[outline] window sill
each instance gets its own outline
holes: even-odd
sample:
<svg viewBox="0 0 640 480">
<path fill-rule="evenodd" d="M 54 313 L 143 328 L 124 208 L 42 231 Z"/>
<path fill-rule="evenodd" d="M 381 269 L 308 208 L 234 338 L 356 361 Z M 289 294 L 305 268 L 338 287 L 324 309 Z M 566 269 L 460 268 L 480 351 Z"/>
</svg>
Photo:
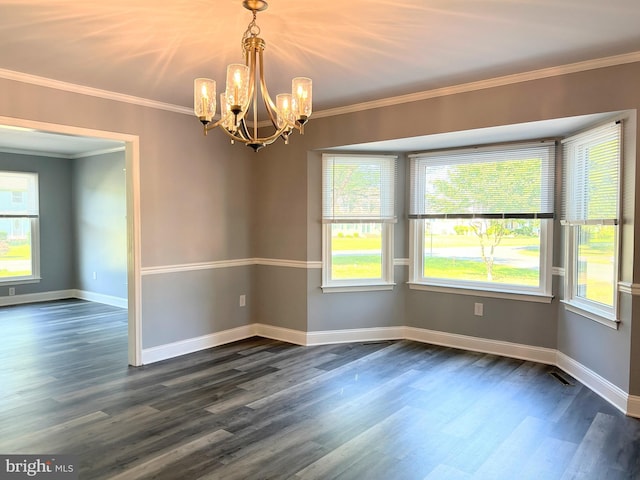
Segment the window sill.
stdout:
<svg viewBox="0 0 640 480">
<path fill-rule="evenodd" d="M 321 288 L 324 293 L 336 293 L 353 292 L 376 291 L 386 291 L 393 290 L 396 284 L 394 283 L 386 283 L 382 284 L 339 285 L 322 285 Z"/>
<path fill-rule="evenodd" d="M 409 288 L 413 290 L 431 291 L 435 292 L 464 295 L 483 297 L 504 299 L 540 303 L 552 303 L 553 296 L 544 294 L 525 292 L 519 292 L 503 290 L 476 289 L 468 287 L 448 286 L 444 286 L 411 282 L 408 282 Z"/>
<path fill-rule="evenodd" d="M 577 305 L 566 300 L 560 300 L 564 305 L 566 310 L 603 325 L 618 331 L 620 321 L 613 317 L 603 313 L 604 314 L 597 313 L 593 311 L 588 310 L 583 307 Z"/>
<path fill-rule="evenodd" d="M 35 278 L 15 279 L 0 280 L 0 285 L 2 286 L 6 286 L 21 285 L 39 283 L 41 280 L 40 276 Z"/>
</svg>

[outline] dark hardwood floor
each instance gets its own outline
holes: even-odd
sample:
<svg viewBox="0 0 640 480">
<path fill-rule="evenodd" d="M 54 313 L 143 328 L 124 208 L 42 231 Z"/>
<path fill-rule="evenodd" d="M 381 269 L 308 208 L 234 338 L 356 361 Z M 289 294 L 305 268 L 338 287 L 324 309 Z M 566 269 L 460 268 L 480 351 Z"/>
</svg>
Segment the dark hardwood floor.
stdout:
<svg viewBox="0 0 640 480">
<path fill-rule="evenodd" d="M 81 479 L 386 479 L 640 479 L 640 421 L 626 417 L 580 383 L 559 372 L 574 385 L 565 385 L 555 377 L 551 366 L 405 341 L 302 347 L 257 337 L 140 368 L 127 367 L 126 312 L 117 308 L 75 300 L 0 308 L 0 453 L 75 454 L 79 457 Z"/>
</svg>

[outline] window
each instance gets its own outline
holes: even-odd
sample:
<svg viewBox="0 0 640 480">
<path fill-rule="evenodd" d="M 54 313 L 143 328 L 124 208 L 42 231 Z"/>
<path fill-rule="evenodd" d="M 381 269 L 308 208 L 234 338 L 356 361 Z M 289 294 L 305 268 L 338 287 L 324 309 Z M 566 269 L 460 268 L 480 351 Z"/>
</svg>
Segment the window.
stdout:
<svg viewBox="0 0 640 480">
<path fill-rule="evenodd" d="M 566 139 L 563 143 L 563 181 L 562 224 L 565 228 L 567 248 L 565 258 L 565 302 L 590 316 L 595 315 L 596 319 L 616 320 L 618 265 L 618 223 L 619 213 L 621 153 L 621 126 L 619 122 L 606 125 Z"/>
<path fill-rule="evenodd" d="M 335 155 L 325 154 L 323 158 L 323 215 L 323 291 L 345 291 L 367 289 L 393 289 L 393 224 L 396 220 L 395 207 L 396 156 Z"/>
<path fill-rule="evenodd" d="M 39 230 L 38 177 L 36 173 L 23 173 L 2 171 L 0 175 L 0 282 L 7 283 L 17 283 L 39 279 Z"/>
<path fill-rule="evenodd" d="M 539 301 L 550 301 L 551 273 L 550 269 L 554 189 L 555 142 L 538 142 L 425 153 L 411 156 L 410 245 L 410 284 L 417 289 L 442 289 L 455 288 L 471 290 L 475 295 L 481 290 L 503 294 L 527 295 L 525 299 Z"/>
</svg>

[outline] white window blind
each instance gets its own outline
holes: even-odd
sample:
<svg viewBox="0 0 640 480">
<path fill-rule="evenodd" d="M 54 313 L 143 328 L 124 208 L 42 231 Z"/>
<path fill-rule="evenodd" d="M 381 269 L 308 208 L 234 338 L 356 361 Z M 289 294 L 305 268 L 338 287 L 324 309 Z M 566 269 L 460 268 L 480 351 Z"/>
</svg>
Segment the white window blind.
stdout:
<svg viewBox="0 0 640 480">
<path fill-rule="evenodd" d="M 418 219 L 475 218 L 553 218 L 554 208 L 554 183 L 555 141 L 546 141 L 534 143 L 505 145 L 468 149 L 424 153 L 411 156 L 411 179 L 410 218 Z"/>
<path fill-rule="evenodd" d="M 566 225 L 584 225 L 605 224 L 614 225 L 618 223 L 621 139 L 622 132 L 621 123 L 617 122 L 602 126 L 584 133 L 563 140 L 563 170 L 562 223 Z"/>
<path fill-rule="evenodd" d="M 323 154 L 323 223 L 357 223 L 396 222 L 395 208 L 396 156 L 341 155 Z"/>
<path fill-rule="evenodd" d="M 39 212 L 38 189 L 38 177 L 36 173 L 23 173 L 2 171 L 0 174 L 0 218 L 12 218 L 37 217 Z"/>
</svg>

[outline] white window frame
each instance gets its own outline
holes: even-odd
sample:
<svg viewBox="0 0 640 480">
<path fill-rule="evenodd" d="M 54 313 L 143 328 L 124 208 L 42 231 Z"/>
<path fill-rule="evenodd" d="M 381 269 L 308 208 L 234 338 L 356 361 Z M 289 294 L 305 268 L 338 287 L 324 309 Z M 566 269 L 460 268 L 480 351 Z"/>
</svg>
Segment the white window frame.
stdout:
<svg viewBox="0 0 640 480">
<path fill-rule="evenodd" d="M 336 219 L 328 220 L 323 217 L 322 230 L 322 282 L 321 287 L 324 293 L 354 292 L 361 291 L 391 290 L 395 287 L 394 278 L 394 223 L 390 221 L 383 221 L 374 218 L 350 219 Z M 364 278 L 338 279 L 332 278 L 332 224 L 351 224 L 353 223 L 381 223 L 382 238 L 381 253 L 382 260 L 381 269 L 381 278 L 371 279 Z M 397 167 L 397 157 L 389 155 L 347 154 L 323 154 L 323 180 L 325 176 L 325 157 L 347 157 L 353 160 L 360 158 L 369 162 L 378 159 L 382 162 L 393 161 L 395 171 Z M 386 190 L 381 195 L 395 199 L 396 188 L 394 175 L 392 184 L 386 185 Z M 323 189 L 323 206 L 327 200 Z M 396 201 L 392 200 L 394 205 Z"/>
<path fill-rule="evenodd" d="M 37 173 L 29 172 L 1 171 L 0 174 L 11 176 L 17 176 L 28 177 L 33 184 L 33 192 L 34 198 L 32 207 L 27 210 L 18 212 L 0 211 L 0 216 L 5 218 L 22 219 L 28 219 L 30 224 L 31 234 L 31 275 L 25 276 L 0 277 L 0 284 L 6 286 L 33 283 L 37 283 L 41 280 L 40 271 L 40 245 L 39 222 L 39 177 Z M 13 204 L 13 194 L 11 202 Z"/>
<path fill-rule="evenodd" d="M 505 285 L 489 282 L 469 281 L 438 278 L 425 276 L 423 253 L 426 249 L 424 244 L 426 219 L 420 218 L 409 218 L 409 225 L 409 285 L 411 289 L 497 298 L 501 298 L 542 303 L 549 303 L 553 300 L 552 288 L 553 224 L 553 219 L 540 218 L 540 228 L 539 284 L 536 288 L 524 285 Z M 425 189 L 419 173 L 417 179 L 411 178 L 410 182 L 412 188 Z M 488 150 L 501 148 L 502 146 L 484 147 Z M 554 189 L 553 183 L 545 188 Z M 548 172 L 552 180 L 554 172 Z M 526 141 L 523 146 L 531 143 Z M 423 154 L 411 156 L 418 157 Z"/>
<path fill-rule="evenodd" d="M 622 172 L 624 145 L 622 133 L 622 122 L 616 122 L 619 129 L 619 143 L 617 199 L 617 219 L 608 224 L 613 225 L 615 230 L 613 250 L 614 250 L 614 286 L 613 305 L 610 307 L 601 303 L 579 296 L 577 291 L 578 283 L 578 258 L 577 253 L 580 222 L 574 222 L 562 221 L 565 232 L 565 256 L 564 296 L 562 302 L 567 310 L 617 330 L 620 321 L 619 316 L 619 290 L 618 286 L 619 276 L 620 250 L 621 246 L 619 220 L 621 216 Z M 563 175 L 567 177 L 573 175 L 573 164 L 568 158 L 563 158 Z M 600 128 L 596 127 L 587 131 L 565 139 L 564 142 L 575 140 L 580 142 L 582 137 L 587 137 Z M 563 177 L 563 195 L 567 196 L 571 195 L 565 179 Z M 571 202 L 568 197 L 562 202 Z M 587 221 L 582 224 L 589 224 Z"/>
<path fill-rule="evenodd" d="M 455 293 L 497 298 L 502 298 L 543 303 L 548 303 L 552 301 L 551 285 L 553 234 L 553 221 L 549 219 L 540 219 L 540 226 L 539 287 L 520 285 L 501 284 L 485 282 L 445 279 L 425 276 L 424 267 L 424 259 L 420 252 L 424 252 L 425 225 L 426 219 L 410 219 L 410 243 L 409 282 L 410 288 L 417 290 L 435 291 L 447 293 Z"/>
</svg>

